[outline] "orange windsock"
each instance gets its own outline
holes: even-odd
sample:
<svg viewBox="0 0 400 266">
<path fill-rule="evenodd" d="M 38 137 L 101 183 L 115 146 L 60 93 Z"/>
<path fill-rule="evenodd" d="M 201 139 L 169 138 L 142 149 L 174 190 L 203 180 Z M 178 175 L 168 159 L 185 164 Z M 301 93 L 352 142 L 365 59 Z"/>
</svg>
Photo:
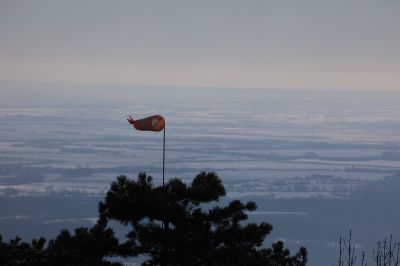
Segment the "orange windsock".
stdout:
<svg viewBox="0 0 400 266">
<path fill-rule="evenodd" d="M 165 126 L 165 122 L 163 117 L 159 115 L 155 115 L 146 118 L 135 120 L 131 117 L 130 115 L 128 119 L 127 119 L 129 123 L 133 125 L 135 129 L 143 131 L 161 131 L 163 130 Z"/>
</svg>

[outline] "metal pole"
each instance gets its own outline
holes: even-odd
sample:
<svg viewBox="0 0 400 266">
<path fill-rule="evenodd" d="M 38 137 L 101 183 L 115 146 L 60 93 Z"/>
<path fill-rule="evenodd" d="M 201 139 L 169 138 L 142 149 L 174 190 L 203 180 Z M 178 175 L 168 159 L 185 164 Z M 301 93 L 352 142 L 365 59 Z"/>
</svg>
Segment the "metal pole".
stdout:
<svg viewBox="0 0 400 266">
<path fill-rule="evenodd" d="M 164 188 L 165 178 L 165 138 L 166 134 L 165 125 L 164 123 L 163 136 L 163 186 Z"/>
<path fill-rule="evenodd" d="M 162 174 L 163 178 L 162 182 L 163 186 L 163 192 L 165 196 L 165 189 L 164 191 L 165 185 L 165 138 L 166 134 L 165 127 L 165 120 L 164 120 L 163 139 L 163 172 Z M 164 266 L 164 258 L 167 246 L 167 242 L 165 232 L 167 228 L 166 229 L 165 218 L 164 216 L 162 223 L 162 228 L 164 232 L 163 242 L 164 246 L 164 253 L 161 262 L 161 266 Z M 164 209 L 164 213 L 165 215 L 165 211 Z"/>
</svg>

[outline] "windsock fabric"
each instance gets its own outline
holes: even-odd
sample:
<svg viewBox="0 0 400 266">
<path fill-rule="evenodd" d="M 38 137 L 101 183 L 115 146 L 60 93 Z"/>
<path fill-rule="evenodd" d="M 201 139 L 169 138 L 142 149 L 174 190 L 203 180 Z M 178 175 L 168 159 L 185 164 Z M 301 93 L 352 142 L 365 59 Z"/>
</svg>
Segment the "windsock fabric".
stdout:
<svg viewBox="0 0 400 266">
<path fill-rule="evenodd" d="M 165 122 L 163 117 L 159 115 L 156 115 L 137 120 L 134 120 L 133 123 L 134 128 L 141 131 L 161 131 L 163 130 L 165 126 Z"/>
</svg>

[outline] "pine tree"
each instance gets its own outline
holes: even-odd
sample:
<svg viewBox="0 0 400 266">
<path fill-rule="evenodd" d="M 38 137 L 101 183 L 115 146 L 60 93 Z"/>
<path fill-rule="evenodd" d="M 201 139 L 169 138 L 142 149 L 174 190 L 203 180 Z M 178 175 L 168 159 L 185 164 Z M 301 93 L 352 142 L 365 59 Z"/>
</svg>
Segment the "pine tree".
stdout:
<svg viewBox="0 0 400 266">
<path fill-rule="evenodd" d="M 140 254 L 146 254 L 150 258 L 144 265 L 260 265 L 303 266 L 307 261 L 307 251 L 303 248 L 294 256 L 290 256 L 290 252 L 283 248 L 283 242 L 276 242 L 271 250 L 262 247 L 265 237 L 272 231 L 272 226 L 268 223 L 244 223 L 248 217 L 247 213 L 256 210 L 256 206 L 254 202 L 243 203 L 238 200 L 231 201 L 227 206 L 211 205 L 211 202 L 218 202 L 226 193 L 219 177 L 213 172 L 201 172 L 194 179 L 189 186 L 179 179 L 172 179 L 164 186 L 154 186 L 151 176 L 141 173 L 136 180 L 131 180 L 124 176 L 120 176 L 112 184 L 103 201 L 99 203 L 99 225 L 106 226 L 109 220 L 116 220 L 123 224 L 131 227 L 127 241 L 121 245 L 120 254 L 127 256 L 136 256 Z"/>
</svg>

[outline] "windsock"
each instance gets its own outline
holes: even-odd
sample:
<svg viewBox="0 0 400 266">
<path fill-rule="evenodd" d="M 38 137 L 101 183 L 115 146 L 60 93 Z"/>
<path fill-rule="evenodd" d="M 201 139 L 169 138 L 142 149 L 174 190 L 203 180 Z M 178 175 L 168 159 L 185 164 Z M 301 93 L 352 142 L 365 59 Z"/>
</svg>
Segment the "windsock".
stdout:
<svg viewBox="0 0 400 266">
<path fill-rule="evenodd" d="M 128 119 L 127 119 L 129 123 L 133 125 L 133 126 L 136 130 L 145 131 L 156 131 L 158 132 L 163 130 L 165 126 L 165 122 L 163 117 L 159 115 L 155 115 L 153 116 L 147 117 L 142 119 L 134 120 L 130 115 Z"/>
</svg>

